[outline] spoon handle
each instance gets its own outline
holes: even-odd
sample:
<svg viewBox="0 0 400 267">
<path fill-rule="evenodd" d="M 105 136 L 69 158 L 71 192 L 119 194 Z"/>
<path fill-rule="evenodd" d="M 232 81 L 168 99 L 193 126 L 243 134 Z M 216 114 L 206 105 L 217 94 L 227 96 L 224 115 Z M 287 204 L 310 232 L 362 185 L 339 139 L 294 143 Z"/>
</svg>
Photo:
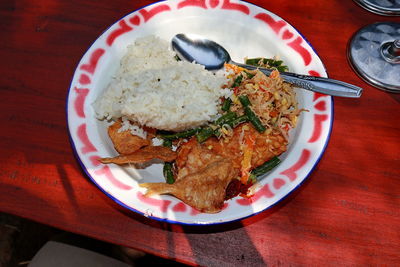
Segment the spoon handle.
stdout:
<svg viewBox="0 0 400 267">
<path fill-rule="evenodd" d="M 281 72 L 280 74 L 283 79 L 287 82 L 292 84 L 300 88 L 311 91 L 325 94 L 335 96 L 354 98 L 359 98 L 362 93 L 362 88 L 340 81 L 328 78 L 312 76 L 298 74 L 286 72 Z M 234 62 L 234 64 L 247 69 L 256 69 L 258 68 L 254 66 L 248 65 Z M 273 71 L 269 69 L 258 67 L 259 70 L 268 75 Z"/>
</svg>

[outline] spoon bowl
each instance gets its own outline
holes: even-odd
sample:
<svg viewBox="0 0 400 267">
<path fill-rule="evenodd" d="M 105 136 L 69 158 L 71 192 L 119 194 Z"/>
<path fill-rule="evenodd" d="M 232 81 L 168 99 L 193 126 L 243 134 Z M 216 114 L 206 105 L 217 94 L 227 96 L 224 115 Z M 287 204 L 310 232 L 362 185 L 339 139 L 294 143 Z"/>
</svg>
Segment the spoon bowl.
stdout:
<svg viewBox="0 0 400 267">
<path fill-rule="evenodd" d="M 219 44 L 211 40 L 196 35 L 178 34 L 172 38 L 172 47 L 180 59 L 199 64 L 204 65 L 207 70 L 215 70 L 223 68 L 224 64 L 227 63 L 234 64 L 249 70 L 258 69 L 269 76 L 272 71 L 272 69 L 257 67 L 232 61 L 230 55 L 226 49 Z M 281 77 L 287 82 L 292 84 L 297 87 L 307 90 L 334 96 L 357 98 L 361 96 L 363 88 L 340 81 L 328 78 L 303 75 L 287 72 L 281 72 Z"/>
<path fill-rule="evenodd" d="M 229 54 L 226 49 L 214 41 L 202 38 L 199 36 L 193 35 L 177 34 L 172 40 L 172 46 L 179 58 L 186 60 L 190 62 L 194 62 L 198 64 L 204 65 L 206 69 L 211 70 L 217 70 L 223 68 L 224 64 L 231 61 L 231 58 Z"/>
</svg>

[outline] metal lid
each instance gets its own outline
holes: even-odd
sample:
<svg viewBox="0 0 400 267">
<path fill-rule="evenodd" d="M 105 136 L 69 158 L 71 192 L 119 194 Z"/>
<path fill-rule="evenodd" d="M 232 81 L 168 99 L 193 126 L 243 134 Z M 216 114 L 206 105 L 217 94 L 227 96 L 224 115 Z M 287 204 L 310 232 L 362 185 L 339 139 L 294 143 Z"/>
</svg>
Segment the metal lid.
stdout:
<svg viewBox="0 0 400 267">
<path fill-rule="evenodd" d="M 369 11 L 380 15 L 393 16 L 400 16 L 400 0 L 353 0 L 362 7 Z"/>
<path fill-rule="evenodd" d="M 350 41 L 348 48 L 348 57 L 352 67 L 361 78 L 372 85 L 380 89 L 387 91 L 400 93 L 400 23 L 390 22 L 382 22 L 369 25 L 356 32 Z"/>
</svg>

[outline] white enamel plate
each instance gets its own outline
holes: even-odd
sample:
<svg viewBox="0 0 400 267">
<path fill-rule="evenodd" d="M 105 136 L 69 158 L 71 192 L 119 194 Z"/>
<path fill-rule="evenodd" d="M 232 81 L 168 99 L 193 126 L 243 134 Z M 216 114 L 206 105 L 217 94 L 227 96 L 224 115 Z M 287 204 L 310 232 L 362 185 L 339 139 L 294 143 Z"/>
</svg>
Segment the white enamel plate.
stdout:
<svg viewBox="0 0 400 267">
<path fill-rule="evenodd" d="M 216 214 L 200 213 L 172 196 L 154 196 L 150 198 L 144 197 L 145 189 L 139 187 L 138 183 L 164 181 L 161 164 L 155 164 L 143 169 L 100 164 L 97 158 L 115 156 L 116 153 L 107 135 L 105 123 L 96 119 L 92 104 L 107 86 L 119 66 L 119 62 L 129 44 L 139 37 L 153 34 L 169 41 L 176 33 L 193 33 L 214 40 L 224 46 L 231 54 L 233 61 L 242 62 L 245 57 L 268 57 L 279 56 L 289 67 L 290 71 L 302 74 L 326 76 L 323 64 L 308 42 L 300 35 L 298 31 L 281 18 L 266 10 L 245 2 L 229 0 L 174 0 L 152 4 L 134 12 L 117 21 L 97 39 L 84 55 L 76 70 L 69 90 L 67 111 L 70 135 L 77 157 L 88 176 L 105 194 L 124 207 L 154 219 L 186 224 L 215 224 L 242 219 L 268 209 L 286 196 L 302 183 L 310 173 L 321 157 L 327 144 L 332 126 L 333 116 L 333 106 L 331 97 L 298 89 L 297 94 L 300 107 L 310 111 L 301 113 L 297 128 L 291 131 L 288 151 L 279 157 L 283 162 L 265 177 L 260 183 L 254 196 L 250 199 L 237 197 L 226 202 L 223 210 Z"/>
</svg>

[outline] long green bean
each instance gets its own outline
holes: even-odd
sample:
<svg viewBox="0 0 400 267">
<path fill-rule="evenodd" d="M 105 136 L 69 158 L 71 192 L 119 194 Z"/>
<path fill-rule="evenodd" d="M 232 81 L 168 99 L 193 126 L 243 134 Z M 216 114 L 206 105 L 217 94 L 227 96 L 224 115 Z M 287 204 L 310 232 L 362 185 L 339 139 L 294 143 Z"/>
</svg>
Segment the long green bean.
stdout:
<svg viewBox="0 0 400 267">
<path fill-rule="evenodd" d="M 214 136 L 214 130 L 210 127 L 207 127 L 203 128 L 197 133 L 196 134 L 197 141 L 200 143 L 202 143 L 212 136 L 213 134 Z"/>
<path fill-rule="evenodd" d="M 175 180 L 174 178 L 173 171 L 173 163 L 171 162 L 165 162 L 164 165 L 163 170 L 163 174 L 165 178 L 167 183 L 169 184 L 173 184 Z"/>
<path fill-rule="evenodd" d="M 156 134 L 163 139 L 174 140 L 181 138 L 186 138 L 190 137 L 194 135 L 201 129 L 198 128 L 194 128 L 196 129 L 191 129 L 181 132 L 173 133 L 169 133 L 163 132 L 161 131 Z"/>
<path fill-rule="evenodd" d="M 169 139 L 163 139 L 163 145 L 164 147 L 168 147 L 171 148 L 172 146 L 172 141 Z"/>
<path fill-rule="evenodd" d="M 254 77 L 256 75 L 254 74 L 253 74 L 245 70 L 243 71 L 246 73 L 247 79 L 250 79 Z"/>
<path fill-rule="evenodd" d="M 229 98 L 225 98 L 221 108 L 222 111 L 229 111 L 232 103 L 232 100 Z"/>
<path fill-rule="evenodd" d="M 237 126 L 242 123 L 249 121 L 249 119 L 247 115 L 243 115 L 241 116 L 240 116 L 236 118 L 231 121 L 227 122 L 227 123 L 231 128 L 235 128 Z"/>
<path fill-rule="evenodd" d="M 247 96 L 245 95 L 240 95 L 238 98 L 242 105 L 243 105 L 245 113 L 249 120 L 257 131 L 261 133 L 263 133 L 266 129 L 266 128 L 262 123 L 261 121 L 257 116 L 251 109 L 250 107 L 251 103 Z"/>
<path fill-rule="evenodd" d="M 214 124 L 218 125 L 222 125 L 237 118 L 237 114 L 234 112 L 227 112 L 227 113 L 223 115 L 214 122 Z"/>
<path fill-rule="evenodd" d="M 274 68 L 278 70 L 279 72 L 283 72 L 288 71 L 288 67 L 285 65 L 284 65 L 282 60 L 277 60 L 269 58 L 249 58 L 251 59 L 246 59 L 246 60 L 245 64 L 262 67 L 270 68 Z"/>
<path fill-rule="evenodd" d="M 240 95 L 238 98 L 241 103 L 244 107 L 250 106 L 251 105 L 250 101 L 246 95 Z"/>
<path fill-rule="evenodd" d="M 281 161 L 280 160 L 277 156 L 274 156 L 273 158 L 259 166 L 251 171 L 251 174 L 256 175 L 254 176 L 258 177 L 262 175 L 276 167 L 276 166 L 280 164 Z"/>
<path fill-rule="evenodd" d="M 205 141 L 213 135 L 219 138 L 222 136 L 221 129 L 222 126 L 223 128 L 223 125 L 227 125 L 232 128 L 234 128 L 240 124 L 245 122 L 248 121 L 248 116 L 244 115 L 237 117 L 236 113 L 234 113 L 234 115 L 227 116 L 225 120 L 218 125 L 215 124 L 217 123 L 214 123 L 215 126 L 220 126 L 214 129 L 209 126 L 203 128 L 195 134 L 198 142 L 201 143 Z"/>
<path fill-rule="evenodd" d="M 243 75 L 238 75 L 235 80 L 231 87 L 233 88 L 237 87 L 241 84 L 243 77 Z"/>
<path fill-rule="evenodd" d="M 262 123 L 261 121 L 251 109 L 251 108 L 247 106 L 247 107 L 244 108 L 245 113 L 247 116 L 249 120 L 257 131 L 261 133 L 265 132 L 266 128 Z"/>
</svg>

